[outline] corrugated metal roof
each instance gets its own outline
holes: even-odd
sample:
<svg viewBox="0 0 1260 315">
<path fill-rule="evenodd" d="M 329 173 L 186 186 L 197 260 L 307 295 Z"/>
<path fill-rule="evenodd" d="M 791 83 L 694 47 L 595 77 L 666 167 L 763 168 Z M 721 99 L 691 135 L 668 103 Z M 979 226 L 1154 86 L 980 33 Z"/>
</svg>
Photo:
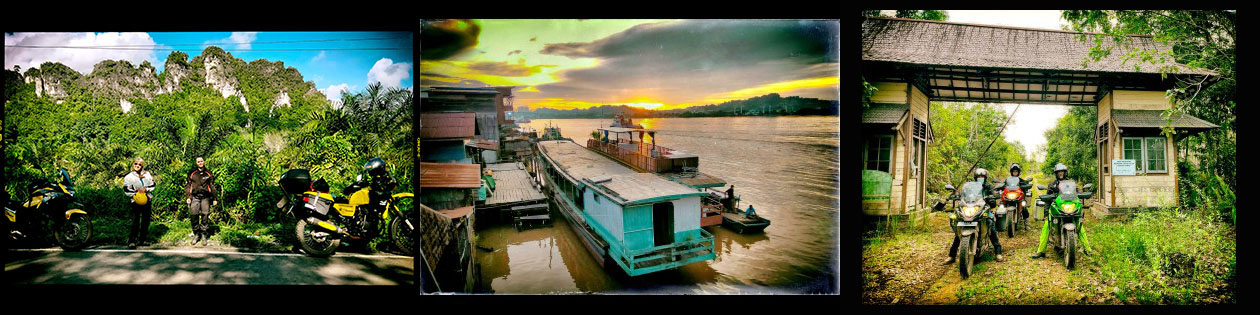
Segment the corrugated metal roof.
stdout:
<svg viewBox="0 0 1260 315">
<path fill-rule="evenodd" d="M 566 173 L 580 181 L 595 178 L 611 180 L 595 184 L 603 188 L 605 192 L 618 198 L 613 200 L 620 204 L 629 204 L 647 199 L 666 198 L 673 196 L 703 194 L 694 189 L 672 181 L 653 173 L 640 173 L 616 161 L 567 140 L 558 140 L 554 141 L 540 141 L 539 145 L 545 154 L 558 164 Z"/>
<path fill-rule="evenodd" d="M 862 124 L 897 124 L 901 119 L 909 110 L 908 104 L 886 104 L 881 103 L 877 104 L 873 104 L 862 112 Z"/>
<path fill-rule="evenodd" d="M 1113 50 L 1111 54 L 1096 62 L 1084 63 L 1094 45 L 1092 40 L 1083 42 L 1077 38 L 1081 33 L 1064 31 L 1046 30 L 919 20 L 884 18 L 868 18 L 862 24 L 863 60 L 933 65 L 1030 69 L 1120 73 L 1138 73 L 1159 74 L 1160 70 L 1158 65 L 1143 62 L 1137 58 L 1125 58 L 1126 51 L 1122 49 Z M 1134 49 L 1168 51 L 1169 47 L 1159 43 L 1149 37 L 1130 36 L 1130 46 Z M 1179 73 L 1202 74 L 1213 74 L 1209 71 L 1176 64 Z M 1105 41 L 1112 42 L 1109 36 Z"/>
<path fill-rule="evenodd" d="M 1164 111 L 1160 110 L 1112 110 L 1112 117 L 1117 127 L 1128 128 L 1161 128 L 1169 122 L 1161 116 Z M 1198 128 L 1207 129 L 1220 127 L 1211 123 L 1190 115 L 1180 115 L 1173 118 L 1171 126 L 1175 128 Z"/>
<path fill-rule="evenodd" d="M 420 133 L 420 139 L 448 139 L 453 138 L 458 139 L 467 138 L 471 138 L 475 136 L 475 113 L 467 112 L 460 113 L 420 113 L 421 122 Z"/>
<path fill-rule="evenodd" d="M 420 188 L 479 188 L 481 184 L 480 173 L 480 167 L 476 164 L 431 163 L 427 162 L 420 162 Z"/>
</svg>

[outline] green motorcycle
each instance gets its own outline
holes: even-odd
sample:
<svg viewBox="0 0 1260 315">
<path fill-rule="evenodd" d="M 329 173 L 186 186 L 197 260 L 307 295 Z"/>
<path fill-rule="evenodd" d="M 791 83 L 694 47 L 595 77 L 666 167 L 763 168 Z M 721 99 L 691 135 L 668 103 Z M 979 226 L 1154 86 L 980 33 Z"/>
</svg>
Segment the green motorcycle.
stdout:
<svg viewBox="0 0 1260 315">
<path fill-rule="evenodd" d="M 1069 270 L 1074 268 L 1077 255 L 1078 240 L 1080 236 L 1080 225 L 1085 205 L 1083 201 L 1092 197 L 1093 192 L 1082 192 L 1078 191 L 1076 182 L 1071 180 L 1065 180 L 1058 183 L 1058 195 L 1043 195 L 1038 202 L 1039 205 L 1046 205 L 1049 213 L 1048 220 L 1050 220 L 1050 240 L 1054 244 L 1055 250 L 1064 260 L 1064 264 Z M 1091 188 L 1093 184 L 1086 184 L 1080 188 L 1087 190 Z M 1047 190 L 1046 186 L 1037 186 L 1043 191 Z"/>
</svg>

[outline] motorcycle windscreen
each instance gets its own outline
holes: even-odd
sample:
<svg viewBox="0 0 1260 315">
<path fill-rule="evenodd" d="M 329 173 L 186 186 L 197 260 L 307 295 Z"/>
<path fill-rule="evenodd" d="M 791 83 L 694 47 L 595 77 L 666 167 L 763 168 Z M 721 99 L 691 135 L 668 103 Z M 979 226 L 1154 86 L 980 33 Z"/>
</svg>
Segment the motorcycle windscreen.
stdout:
<svg viewBox="0 0 1260 315">
<path fill-rule="evenodd" d="M 1073 201 L 1077 200 L 1078 192 L 1076 182 L 1071 180 L 1066 180 L 1059 183 L 1058 187 L 1059 191 L 1059 198 L 1063 201 Z"/>
<path fill-rule="evenodd" d="M 961 191 L 961 201 L 967 204 L 982 201 L 984 188 L 982 183 L 973 181 L 964 184 Z"/>
<path fill-rule="evenodd" d="M 1006 179 L 1004 183 L 1004 186 L 1006 190 L 1019 190 L 1020 188 L 1021 179 L 1018 177 L 1011 176 Z"/>
</svg>

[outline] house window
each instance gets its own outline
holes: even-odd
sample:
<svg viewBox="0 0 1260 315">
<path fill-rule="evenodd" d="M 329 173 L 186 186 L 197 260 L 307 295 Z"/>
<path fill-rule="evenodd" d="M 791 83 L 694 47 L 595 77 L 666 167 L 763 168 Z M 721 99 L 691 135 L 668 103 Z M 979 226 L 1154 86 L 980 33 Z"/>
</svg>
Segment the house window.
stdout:
<svg viewBox="0 0 1260 315">
<path fill-rule="evenodd" d="M 892 143 L 893 141 L 892 135 L 877 135 L 867 139 L 866 151 L 864 155 L 864 169 L 869 170 L 877 170 L 886 172 L 890 172 Z"/>
<path fill-rule="evenodd" d="M 912 165 L 912 178 L 918 178 L 925 161 L 926 133 L 927 128 L 926 124 L 916 118 L 913 121 L 914 125 L 913 130 Z"/>
<path fill-rule="evenodd" d="M 1162 137 L 1127 137 L 1123 139 L 1123 159 L 1133 160 L 1137 161 L 1136 168 L 1139 173 L 1167 173 L 1167 165 L 1165 149 L 1166 147 L 1166 138 Z"/>
</svg>

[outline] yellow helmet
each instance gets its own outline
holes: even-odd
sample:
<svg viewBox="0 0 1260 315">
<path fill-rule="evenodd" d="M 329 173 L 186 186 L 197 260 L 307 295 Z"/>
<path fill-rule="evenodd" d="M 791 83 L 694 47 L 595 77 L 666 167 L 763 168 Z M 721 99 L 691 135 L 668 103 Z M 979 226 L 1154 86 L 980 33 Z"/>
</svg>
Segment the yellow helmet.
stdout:
<svg viewBox="0 0 1260 315">
<path fill-rule="evenodd" d="M 149 201 L 149 197 L 148 199 L 147 193 L 136 193 L 133 197 L 134 202 L 139 205 L 146 205 Z"/>
</svg>

